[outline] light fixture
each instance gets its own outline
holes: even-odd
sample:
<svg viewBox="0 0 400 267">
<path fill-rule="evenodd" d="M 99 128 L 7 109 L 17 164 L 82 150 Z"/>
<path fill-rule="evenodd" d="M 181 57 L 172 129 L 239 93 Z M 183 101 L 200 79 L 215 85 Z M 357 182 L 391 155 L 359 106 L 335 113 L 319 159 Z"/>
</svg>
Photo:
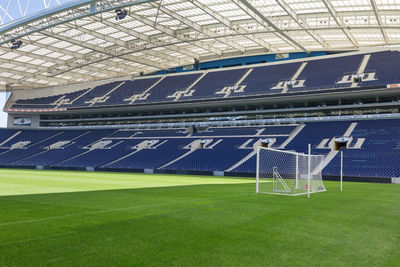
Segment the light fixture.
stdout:
<svg viewBox="0 0 400 267">
<path fill-rule="evenodd" d="M 23 43 L 21 40 L 13 40 L 9 41 L 11 42 L 11 49 L 13 50 L 17 49 L 21 47 Z"/>
<path fill-rule="evenodd" d="M 116 16 L 115 20 L 116 19 L 117 20 L 121 20 L 125 18 L 128 12 L 126 11 L 128 10 L 122 9 L 117 9 L 115 10 Z"/>
</svg>

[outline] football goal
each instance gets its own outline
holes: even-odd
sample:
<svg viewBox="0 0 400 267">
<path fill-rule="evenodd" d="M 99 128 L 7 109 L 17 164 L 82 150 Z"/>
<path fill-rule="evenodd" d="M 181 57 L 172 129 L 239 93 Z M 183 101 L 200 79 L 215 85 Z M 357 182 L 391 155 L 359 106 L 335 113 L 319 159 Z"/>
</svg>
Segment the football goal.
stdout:
<svg viewBox="0 0 400 267">
<path fill-rule="evenodd" d="M 324 155 L 315 155 L 279 150 L 268 148 L 258 147 L 257 154 L 256 190 L 256 193 L 260 193 L 284 195 L 291 195 L 293 196 L 318 192 L 326 191 L 322 179 L 322 172 Z"/>
</svg>

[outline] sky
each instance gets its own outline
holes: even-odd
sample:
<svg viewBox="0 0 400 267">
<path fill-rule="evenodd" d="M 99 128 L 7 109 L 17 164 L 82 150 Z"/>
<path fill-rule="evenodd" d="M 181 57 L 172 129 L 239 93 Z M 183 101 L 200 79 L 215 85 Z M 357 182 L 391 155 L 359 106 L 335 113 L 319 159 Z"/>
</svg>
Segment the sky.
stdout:
<svg viewBox="0 0 400 267">
<path fill-rule="evenodd" d="M 14 20 L 28 15 L 33 14 L 46 8 L 56 6 L 61 3 L 69 2 L 71 0 L 0 0 L 0 26 L 8 23 Z"/>
<path fill-rule="evenodd" d="M 6 102 L 6 92 L 0 92 L 0 109 L 1 107 L 0 116 L 0 127 L 2 128 L 7 126 L 7 113 L 3 112 L 3 108 Z"/>
</svg>

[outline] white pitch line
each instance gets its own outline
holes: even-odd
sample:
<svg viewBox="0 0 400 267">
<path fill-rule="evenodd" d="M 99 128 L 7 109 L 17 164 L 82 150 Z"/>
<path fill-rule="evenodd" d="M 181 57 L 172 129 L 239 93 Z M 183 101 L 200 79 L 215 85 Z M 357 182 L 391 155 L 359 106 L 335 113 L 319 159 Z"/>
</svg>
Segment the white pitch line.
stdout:
<svg viewBox="0 0 400 267">
<path fill-rule="evenodd" d="M 214 200 L 232 197 L 236 197 L 239 195 L 248 195 L 251 193 L 245 193 L 243 194 L 236 194 L 231 196 L 225 197 L 202 199 L 189 201 L 171 202 L 166 203 L 162 204 L 147 205 L 135 206 L 120 208 L 119 208 L 104 210 L 89 212 L 82 213 L 70 214 L 59 216 L 48 217 L 36 219 L 26 220 L 14 221 L 10 222 L 0 223 L 0 226 L 16 225 L 18 224 L 33 223 L 52 220 L 62 219 L 72 217 L 77 217 L 81 216 L 94 215 L 103 213 L 107 213 L 111 212 L 128 210 L 140 208 L 156 207 L 161 206 L 167 206 L 173 204 L 180 204 L 198 202 L 200 203 L 205 201 Z"/>
</svg>

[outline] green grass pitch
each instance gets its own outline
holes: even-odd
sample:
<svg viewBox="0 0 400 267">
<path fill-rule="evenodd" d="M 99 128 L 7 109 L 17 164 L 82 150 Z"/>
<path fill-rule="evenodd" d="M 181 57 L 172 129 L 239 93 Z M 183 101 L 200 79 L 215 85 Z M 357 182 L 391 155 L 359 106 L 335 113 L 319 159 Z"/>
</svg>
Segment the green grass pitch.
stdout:
<svg viewBox="0 0 400 267">
<path fill-rule="evenodd" d="M 255 180 L 248 178 L 226 178 L 194 176 L 56 171 L 18 170 L 0 169 L 0 266 L 400 266 L 400 186 L 389 184 L 344 183 L 344 192 L 339 193 L 339 184 L 335 182 L 324 182 L 328 192 L 313 194 L 309 200 L 306 196 L 295 197 L 255 194 Z"/>
</svg>

